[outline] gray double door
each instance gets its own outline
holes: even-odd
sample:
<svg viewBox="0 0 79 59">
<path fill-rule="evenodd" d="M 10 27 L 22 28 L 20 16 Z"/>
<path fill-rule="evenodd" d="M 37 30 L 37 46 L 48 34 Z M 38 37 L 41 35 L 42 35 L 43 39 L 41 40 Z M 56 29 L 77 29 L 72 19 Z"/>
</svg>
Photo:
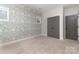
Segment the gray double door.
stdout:
<svg viewBox="0 0 79 59">
<path fill-rule="evenodd" d="M 65 21 L 66 29 L 65 27 L 66 33 L 66 39 L 78 40 L 78 19 L 77 15 L 70 15 L 65 17 Z M 47 19 L 47 25 L 48 23 L 47 28 L 47 35 L 51 37 L 58 38 L 59 38 L 59 16 L 54 16 L 56 17 L 51 17 Z M 63 25 L 63 24 L 62 23 L 62 25 Z"/>
<path fill-rule="evenodd" d="M 66 25 L 66 39 L 78 40 L 78 19 L 77 15 L 69 15 L 71 16 L 67 16 L 65 17 Z"/>
<path fill-rule="evenodd" d="M 51 37 L 58 38 L 59 38 L 59 16 L 54 16 L 56 17 L 51 17 L 47 19 L 47 25 L 48 23 L 47 28 L 47 35 Z"/>
</svg>

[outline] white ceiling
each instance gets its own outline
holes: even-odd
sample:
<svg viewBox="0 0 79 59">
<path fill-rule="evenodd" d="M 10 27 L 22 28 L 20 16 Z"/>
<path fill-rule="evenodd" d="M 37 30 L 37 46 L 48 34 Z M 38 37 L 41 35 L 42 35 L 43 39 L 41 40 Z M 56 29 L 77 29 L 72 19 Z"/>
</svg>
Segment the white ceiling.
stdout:
<svg viewBox="0 0 79 59">
<path fill-rule="evenodd" d="M 69 7 L 79 6 L 78 4 L 28 4 L 26 5 L 32 8 L 36 8 L 35 9 L 39 10 L 39 12 L 43 12 L 48 11 L 54 8 L 56 8 L 60 6 Z"/>
<path fill-rule="evenodd" d="M 61 4 L 28 4 L 29 7 L 34 8 L 41 11 L 42 12 L 44 12 L 53 8 L 59 7 Z"/>
</svg>

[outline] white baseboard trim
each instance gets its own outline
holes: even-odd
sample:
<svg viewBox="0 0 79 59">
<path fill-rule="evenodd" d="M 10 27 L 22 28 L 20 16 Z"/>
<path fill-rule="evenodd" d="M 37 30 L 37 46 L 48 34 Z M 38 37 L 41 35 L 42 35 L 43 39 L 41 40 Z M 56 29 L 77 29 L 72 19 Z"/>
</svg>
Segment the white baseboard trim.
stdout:
<svg viewBox="0 0 79 59">
<path fill-rule="evenodd" d="M 31 37 L 30 37 L 17 40 L 12 41 L 7 43 L 0 44 L 0 47 L 4 46 L 15 43 L 25 40 L 34 38 L 42 35 L 36 35 Z"/>
</svg>

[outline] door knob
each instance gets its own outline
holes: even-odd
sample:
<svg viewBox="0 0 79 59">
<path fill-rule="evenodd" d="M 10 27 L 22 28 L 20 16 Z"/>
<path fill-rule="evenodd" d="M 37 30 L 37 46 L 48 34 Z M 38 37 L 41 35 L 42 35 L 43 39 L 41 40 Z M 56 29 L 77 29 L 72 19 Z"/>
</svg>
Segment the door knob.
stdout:
<svg viewBox="0 0 79 59">
<path fill-rule="evenodd" d="M 54 29 L 54 27 L 51 27 L 51 29 Z"/>
</svg>

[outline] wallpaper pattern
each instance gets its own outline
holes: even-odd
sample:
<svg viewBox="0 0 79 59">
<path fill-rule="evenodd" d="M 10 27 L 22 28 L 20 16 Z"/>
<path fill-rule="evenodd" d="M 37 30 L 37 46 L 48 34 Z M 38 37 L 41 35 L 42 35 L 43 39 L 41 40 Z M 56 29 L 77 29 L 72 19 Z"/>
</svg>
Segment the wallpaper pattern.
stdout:
<svg viewBox="0 0 79 59">
<path fill-rule="evenodd" d="M 0 21 L 0 43 L 6 43 L 11 41 L 23 39 L 24 38 L 33 36 L 41 34 L 41 24 L 36 23 L 37 19 L 36 17 L 41 17 L 40 14 L 39 12 L 38 14 L 38 11 L 34 9 L 26 7 L 25 5 L 1 5 L 6 7 L 9 8 L 9 21 Z"/>
</svg>

